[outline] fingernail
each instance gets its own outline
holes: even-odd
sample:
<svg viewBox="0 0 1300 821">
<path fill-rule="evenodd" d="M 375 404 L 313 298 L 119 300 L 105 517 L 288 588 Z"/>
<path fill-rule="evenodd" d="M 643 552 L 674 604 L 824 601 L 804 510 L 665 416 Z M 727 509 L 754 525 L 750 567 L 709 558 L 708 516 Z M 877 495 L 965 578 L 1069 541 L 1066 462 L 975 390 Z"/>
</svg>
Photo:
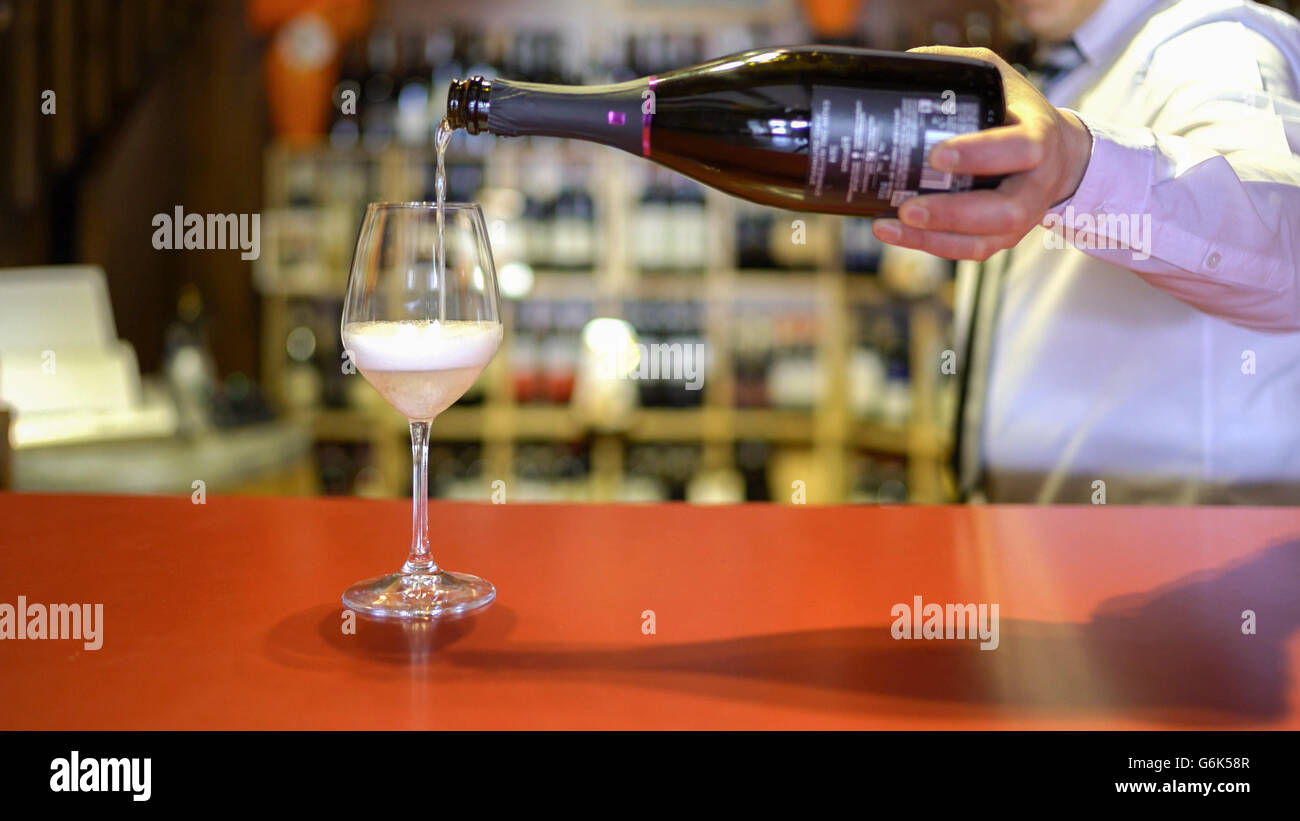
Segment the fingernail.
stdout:
<svg viewBox="0 0 1300 821">
<path fill-rule="evenodd" d="M 909 203 L 904 205 L 900 213 L 902 220 L 913 226 L 919 227 L 923 227 L 927 224 L 929 216 L 928 211 L 921 204 Z"/>
<path fill-rule="evenodd" d="M 876 237 L 882 241 L 891 242 L 899 240 L 902 234 L 901 227 L 897 220 L 888 219 L 874 221 L 873 228 Z"/>
<path fill-rule="evenodd" d="M 931 164 L 935 169 L 945 171 L 954 169 L 959 161 L 959 155 L 956 149 L 949 148 L 940 148 L 935 151 L 931 160 Z"/>
</svg>

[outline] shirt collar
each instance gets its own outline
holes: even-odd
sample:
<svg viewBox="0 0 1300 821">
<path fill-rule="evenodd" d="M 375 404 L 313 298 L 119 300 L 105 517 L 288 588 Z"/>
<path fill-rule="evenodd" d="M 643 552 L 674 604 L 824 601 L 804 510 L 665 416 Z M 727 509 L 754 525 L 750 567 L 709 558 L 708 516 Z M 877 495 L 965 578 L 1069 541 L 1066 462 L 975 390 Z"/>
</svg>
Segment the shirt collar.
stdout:
<svg viewBox="0 0 1300 821">
<path fill-rule="evenodd" d="M 1073 38 L 1075 44 L 1086 61 L 1092 62 L 1099 58 L 1117 38 L 1142 16 L 1148 14 L 1155 6 L 1163 4 L 1168 0 L 1104 0 L 1097 10 L 1074 31 Z"/>
</svg>

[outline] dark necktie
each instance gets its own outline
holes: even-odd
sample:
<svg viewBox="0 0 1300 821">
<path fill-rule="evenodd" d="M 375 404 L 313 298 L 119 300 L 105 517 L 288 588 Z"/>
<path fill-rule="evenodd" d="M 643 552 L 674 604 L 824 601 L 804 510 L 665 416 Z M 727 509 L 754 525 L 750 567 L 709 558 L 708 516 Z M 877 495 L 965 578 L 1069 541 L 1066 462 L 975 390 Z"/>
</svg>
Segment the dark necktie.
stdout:
<svg viewBox="0 0 1300 821">
<path fill-rule="evenodd" d="M 1045 95 L 1054 83 L 1085 62 L 1085 58 L 1072 38 L 1061 43 L 1046 45 L 1040 45 L 1035 54 L 1033 63 L 1029 68 L 1027 78 Z"/>
<path fill-rule="evenodd" d="M 969 501 L 982 480 L 980 437 L 987 394 L 989 365 L 1003 278 L 1011 255 L 1008 249 L 978 264 L 971 310 L 960 358 L 959 381 L 950 462 L 959 501 Z"/>
</svg>

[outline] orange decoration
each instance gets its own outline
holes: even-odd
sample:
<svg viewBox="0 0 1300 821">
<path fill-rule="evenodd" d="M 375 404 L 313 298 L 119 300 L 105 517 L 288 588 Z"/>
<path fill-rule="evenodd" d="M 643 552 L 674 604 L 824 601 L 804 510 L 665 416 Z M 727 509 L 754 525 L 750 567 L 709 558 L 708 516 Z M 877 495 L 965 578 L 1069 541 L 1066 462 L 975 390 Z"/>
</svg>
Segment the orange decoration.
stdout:
<svg viewBox="0 0 1300 821">
<path fill-rule="evenodd" d="M 819 36 L 840 38 L 852 34 L 856 24 L 861 0 L 803 0 L 806 17 L 815 34 Z"/>
<path fill-rule="evenodd" d="M 266 57 L 266 83 L 272 130 L 276 138 L 295 144 L 311 143 L 321 139 L 328 127 L 332 104 L 331 95 L 339 75 L 339 56 L 342 43 L 361 34 L 369 24 L 373 8 L 371 0 L 247 0 L 246 15 L 250 29 L 259 33 L 273 33 Z"/>
<path fill-rule="evenodd" d="M 357 36 L 368 27 L 373 11 L 373 0 L 246 0 L 246 16 L 250 29 L 256 33 L 267 34 L 300 14 L 309 13 L 318 15 L 327 21 L 341 42 L 345 42 Z"/>
</svg>

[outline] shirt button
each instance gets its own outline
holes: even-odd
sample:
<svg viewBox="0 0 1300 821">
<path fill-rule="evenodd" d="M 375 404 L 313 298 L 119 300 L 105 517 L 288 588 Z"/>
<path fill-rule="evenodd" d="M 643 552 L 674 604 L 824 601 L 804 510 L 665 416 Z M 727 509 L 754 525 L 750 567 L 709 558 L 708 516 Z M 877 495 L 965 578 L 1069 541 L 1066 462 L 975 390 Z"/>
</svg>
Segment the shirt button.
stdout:
<svg viewBox="0 0 1300 821">
<path fill-rule="evenodd" d="M 1213 252 L 1206 258 L 1206 263 L 1209 268 L 1214 269 L 1218 267 L 1221 261 L 1221 255 L 1217 252 Z"/>
</svg>

